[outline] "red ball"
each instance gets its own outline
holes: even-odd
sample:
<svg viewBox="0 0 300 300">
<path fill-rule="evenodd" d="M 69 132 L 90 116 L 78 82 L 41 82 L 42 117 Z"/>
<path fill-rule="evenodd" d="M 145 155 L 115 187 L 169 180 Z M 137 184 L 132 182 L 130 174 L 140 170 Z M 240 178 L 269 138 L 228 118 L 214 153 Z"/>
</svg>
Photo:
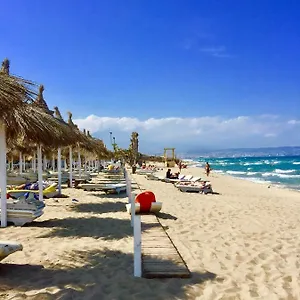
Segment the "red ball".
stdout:
<svg viewBox="0 0 300 300">
<path fill-rule="evenodd" d="M 145 191 L 136 196 L 135 202 L 139 203 L 140 205 L 140 211 L 141 213 L 145 213 L 150 211 L 152 202 L 156 202 L 155 196 L 153 192 L 149 191 Z"/>
</svg>

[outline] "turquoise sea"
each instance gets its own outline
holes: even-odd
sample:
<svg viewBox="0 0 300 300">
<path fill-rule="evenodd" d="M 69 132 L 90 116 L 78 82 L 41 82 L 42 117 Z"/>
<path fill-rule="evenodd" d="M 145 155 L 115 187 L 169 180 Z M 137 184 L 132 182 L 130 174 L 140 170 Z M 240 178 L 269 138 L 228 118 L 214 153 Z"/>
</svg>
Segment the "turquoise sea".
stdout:
<svg viewBox="0 0 300 300">
<path fill-rule="evenodd" d="M 294 189 L 300 190 L 300 156 L 268 156 L 266 157 L 249 157 L 213 158 L 201 158 L 193 159 L 197 164 L 198 167 L 203 167 L 205 162 L 209 162 L 214 172 L 219 173 L 226 174 L 255 182 L 263 183 L 265 182 Z"/>
</svg>

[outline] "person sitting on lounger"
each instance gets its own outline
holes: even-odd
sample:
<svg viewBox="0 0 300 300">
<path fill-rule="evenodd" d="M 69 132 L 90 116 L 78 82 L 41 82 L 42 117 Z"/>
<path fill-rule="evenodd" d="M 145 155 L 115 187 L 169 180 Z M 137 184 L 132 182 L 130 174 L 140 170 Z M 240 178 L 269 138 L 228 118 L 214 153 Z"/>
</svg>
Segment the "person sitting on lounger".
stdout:
<svg viewBox="0 0 300 300">
<path fill-rule="evenodd" d="M 179 172 L 174 174 L 171 173 L 171 169 L 168 169 L 166 173 L 166 178 L 171 179 L 178 179 L 178 177 L 180 173 Z"/>
</svg>

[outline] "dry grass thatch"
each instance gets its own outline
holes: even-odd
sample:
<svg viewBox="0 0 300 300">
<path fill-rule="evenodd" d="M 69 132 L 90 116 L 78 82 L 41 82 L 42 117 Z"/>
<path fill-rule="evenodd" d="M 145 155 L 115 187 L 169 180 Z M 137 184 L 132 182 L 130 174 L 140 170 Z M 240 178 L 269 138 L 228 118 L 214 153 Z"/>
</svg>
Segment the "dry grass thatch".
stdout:
<svg viewBox="0 0 300 300">
<path fill-rule="evenodd" d="M 0 73 L 0 119 L 3 119 L 5 117 L 5 122 L 8 117 L 7 115 L 8 113 L 12 114 L 12 110 L 20 108 L 26 103 L 31 103 L 36 95 L 37 94 L 34 90 L 35 85 L 29 81 L 16 76 L 9 75 L 9 60 L 5 59 L 2 64 L 2 67 Z"/>
</svg>

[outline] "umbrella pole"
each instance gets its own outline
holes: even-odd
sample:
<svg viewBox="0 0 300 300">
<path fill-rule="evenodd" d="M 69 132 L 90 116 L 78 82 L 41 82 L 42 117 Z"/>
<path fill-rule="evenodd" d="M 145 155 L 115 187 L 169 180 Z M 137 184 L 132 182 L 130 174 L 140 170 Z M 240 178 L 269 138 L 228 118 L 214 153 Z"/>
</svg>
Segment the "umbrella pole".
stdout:
<svg viewBox="0 0 300 300">
<path fill-rule="evenodd" d="M 54 173 L 55 169 L 55 158 L 53 153 L 52 160 L 52 170 Z"/>
<path fill-rule="evenodd" d="M 0 174 L 1 174 L 0 178 L 1 198 L 1 227 L 6 227 L 7 225 L 7 206 L 6 185 L 7 178 L 6 165 L 6 143 L 5 126 L 1 124 L 0 125 Z"/>
<path fill-rule="evenodd" d="M 19 155 L 19 172 L 21 175 L 23 167 L 22 156 L 22 152 L 20 152 Z"/>
<path fill-rule="evenodd" d="M 72 179 L 73 181 L 72 174 L 72 169 L 73 165 L 72 158 L 72 148 L 70 145 L 69 150 L 69 186 L 72 187 Z"/>
<path fill-rule="evenodd" d="M 12 156 L 11 158 L 11 169 L 12 173 L 14 169 L 14 160 Z"/>
<path fill-rule="evenodd" d="M 38 166 L 38 176 L 39 194 L 39 200 L 42 201 L 43 201 L 43 172 L 42 167 L 43 169 L 42 158 L 42 149 L 40 144 L 37 148 Z"/>
<path fill-rule="evenodd" d="M 79 174 L 79 179 L 81 179 L 81 159 L 80 150 L 80 146 L 78 149 L 78 160 Z"/>
<path fill-rule="evenodd" d="M 43 171 L 46 171 L 47 167 L 47 162 L 46 155 L 44 155 L 43 160 Z"/>
<path fill-rule="evenodd" d="M 84 157 L 84 171 L 86 175 L 87 173 L 87 160 L 85 155 Z"/>
<path fill-rule="evenodd" d="M 67 167 L 67 159 L 65 157 L 64 162 L 64 171 L 66 171 Z"/>
<path fill-rule="evenodd" d="M 26 157 L 24 154 L 23 159 L 23 169 L 25 173 L 26 167 Z"/>
<path fill-rule="evenodd" d="M 62 177 L 61 170 L 61 149 L 59 146 L 58 151 L 57 165 L 58 171 L 58 190 L 60 196 L 61 194 L 61 181 Z"/>
<path fill-rule="evenodd" d="M 33 172 L 36 173 L 36 152 L 34 152 L 33 163 Z"/>
</svg>

